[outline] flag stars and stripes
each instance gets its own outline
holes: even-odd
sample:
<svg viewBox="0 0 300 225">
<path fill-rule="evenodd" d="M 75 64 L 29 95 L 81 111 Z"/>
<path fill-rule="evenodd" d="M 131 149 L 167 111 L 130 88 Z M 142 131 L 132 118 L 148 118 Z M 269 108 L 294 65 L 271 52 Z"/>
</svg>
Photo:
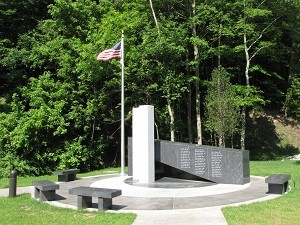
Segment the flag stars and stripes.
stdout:
<svg viewBox="0 0 300 225">
<path fill-rule="evenodd" d="M 116 58 L 121 58 L 121 42 L 120 42 L 118 43 L 114 46 L 114 47 L 103 51 L 98 55 L 97 60 L 100 61 L 106 61 Z"/>
</svg>

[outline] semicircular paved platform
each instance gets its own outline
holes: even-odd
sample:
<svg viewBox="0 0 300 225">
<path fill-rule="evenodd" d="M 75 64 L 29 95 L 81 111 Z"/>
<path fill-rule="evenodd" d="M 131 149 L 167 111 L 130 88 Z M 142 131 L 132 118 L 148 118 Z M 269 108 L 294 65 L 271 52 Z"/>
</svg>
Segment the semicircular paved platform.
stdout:
<svg viewBox="0 0 300 225">
<path fill-rule="evenodd" d="M 64 183 L 60 183 L 60 188 L 57 192 L 59 199 L 55 202 L 62 206 L 70 207 L 76 207 L 77 201 L 77 196 L 71 195 L 68 194 L 68 190 L 73 187 L 80 186 L 88 186 L 118 189 L 122 189 L 122 195 L 114 198 L 112 210 L 121 211 L 150 210 L 164 210 L 187 209 L 203 208 L 236 204 L 246 202 L 272 198 L 274 195 L 266 194 L 267 190 L 267 184 L 265 184 L 263 177 L 251 177 L 251 181 L 249 184 L 241 185 L 235 185 L 219 184 L 210 186 L 191 188 L 153 188 L 136 186 L 124 183 L 124 181 L 130 177 L 117 175 L 107 175 L 103 176 L 93 177 Z"/>
<path fill-rule="evenodd" d="M 125 183 L 125 181 L 130 177 L 118 177 L 101 180 L 95 182 L 90 185 L 93 187 L 110 188 L 114 187 L 118 187 L 118 189 L 122 189 L 122 197 L 141 197 L 154 198 L 158 197 L 161 198 L 165 198 L 172 197 L 170 198 L 189 197 L 203 196 L 223 194 L 237 191 L 242 190 L 250 186 L 250 184 L 241 185 L 219 184 L 214 185 L 210 186 L 199 187 L 183 188 L 154 188 L 150 187 L 136 186 Z"/>
</svg>

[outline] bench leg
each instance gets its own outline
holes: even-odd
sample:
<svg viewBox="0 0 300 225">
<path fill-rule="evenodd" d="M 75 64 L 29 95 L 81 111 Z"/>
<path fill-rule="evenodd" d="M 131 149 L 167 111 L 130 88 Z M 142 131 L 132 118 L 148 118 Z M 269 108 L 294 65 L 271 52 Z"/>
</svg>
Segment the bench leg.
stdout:
<svg viewBox="0 0 300 225">
<path fill-rule="evenodd" d="M 55 190 L 43 191 L 40 190 L 40 201 L 50 201 L 55 200 L 56 194 L 55 195 Z"/>
<path fill-rule="evenodd" d="M 288 181 L 284 183 L 284 192 L 287 192 L 288 190 Z"/>
<path fill-rule="evenodd" d="M 92 206 L 92 197 L 88 196 L 80 196 L 79 194 L 78 199 L 77 205 L 78 209 L 89 208 L 93 207 Z"/>
<path fill-rule="evenodd" d="M 67 181 L 72 181 L 76 180 L 76 173 L 71 173 L 73 174 L 67 174 Z"/>
<path fill-rule="evenodd" d="M 111 209 L 112 205 L 112 198 L 98 198 L 98 211 L 102 211 L 106 210 Z"/>
<path fill-rule="evenodd" d="M 268 193 L 271 194 L 281 194 L 285 193 L 287 186 L 286 184 L 268 184 Z"/>
<path fill-rule="evenodd" d="M 58 181 L 61 182 L 65 182 L 72 181 L 76 180 L 76 173 L 71 173 L 73 174 L 58 175 Z"/>
<path fill-rule="evenodd" d="M 34 197 L 35 199 L 40 198 L 40 190 L 38 188 L 34 188 Z"/>
<path fill-rule="evenodd" d="M 68 180 L 68 179 L 67 175 L 58 175 L 58 181 L 61 182 L 67 182 Z"/>
</svg>

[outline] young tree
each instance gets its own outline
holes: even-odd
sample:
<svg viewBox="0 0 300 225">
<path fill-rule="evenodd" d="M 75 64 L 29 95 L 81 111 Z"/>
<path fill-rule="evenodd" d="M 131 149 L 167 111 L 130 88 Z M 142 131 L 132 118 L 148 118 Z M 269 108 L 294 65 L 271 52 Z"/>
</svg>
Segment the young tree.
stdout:
<svg viewBox="0 0 300 225">
<path fill-rule="evenodd" d="M 236 95 L 234 91 L 233 86 L 230 82 L 230 75 L 222 66 L 212 71 L 212 77 L 209 83 L 207 93 L 205 100 L 206 129 L 215 135 L 218 139 L 218 146 L 225 147 L 226 139 L 233 136 L 238 130 L 240 119 L 239 107 L 236 101 Z"/>
</svg>

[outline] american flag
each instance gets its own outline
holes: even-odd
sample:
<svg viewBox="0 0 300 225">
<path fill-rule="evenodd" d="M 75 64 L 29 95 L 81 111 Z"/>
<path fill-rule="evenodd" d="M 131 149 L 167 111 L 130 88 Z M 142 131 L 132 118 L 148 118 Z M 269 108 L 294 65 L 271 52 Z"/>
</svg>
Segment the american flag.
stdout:
<svg viewBox="0 0 300 225">
<path fill-rule="evenodd" d="M 115 58 L 121 58 L 121 42 L 118 43 L 112 48 L 105 50 L 98 55 L 97 60 L 100 61 L 105 61 Z"/>
</svg>

